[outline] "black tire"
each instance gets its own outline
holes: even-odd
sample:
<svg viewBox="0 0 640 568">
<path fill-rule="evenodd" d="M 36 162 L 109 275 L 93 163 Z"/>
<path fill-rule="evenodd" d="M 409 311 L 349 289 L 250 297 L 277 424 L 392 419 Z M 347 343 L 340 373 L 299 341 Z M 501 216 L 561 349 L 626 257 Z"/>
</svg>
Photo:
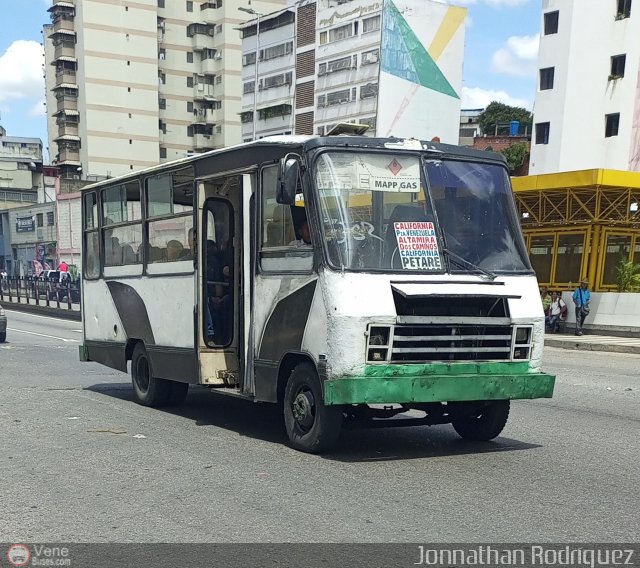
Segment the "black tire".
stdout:
<svg viewBox="0 0 640 568">
<path fill-rule="evenodd" d="M 171 394 L 171 382 L 166 380 L 154 378 L 149 358 L 143 343 L 139 342 L 134 349 L 131 362 L 131 372 L 135 401 L 143 406 L 156 407 L 167 405 Z"/>
<path fill-rule="evenodd" d="M 336 442 L 340 434 L 343 417 L 342 411 L 340 407 L 324 405 L 321 384 L 314 366 L 310 363 L 305 362 L 297 365 L 292 371 L 285 388 L 283 410 L 285 426 L 292 447 L 298 450 L 309 453 L 318 453 L 329 450 Z"/>
<path fill-rule="evenodd" d="M 178 406 L 182 405 L 188 393 L 189 384 L 176 381 L 170 381 L 170 392 L 167 401 L 166 406 Z"/>
<path fill-rule="evenodd" d="M 6 331 L 4 332 L 0 332 L 0 343 L 4 343 L 6 340 Z"/>
<path fill-rule="evenodd" d="M 451 422 L 456 432 L 464 439 L 475 441 L 488 441 L 497 437 L 503 430 L 508 420 L 510 408 L 510 400 L 500 400 L 492 402 L 470 415 L 456 418 Z"/>
</svg>

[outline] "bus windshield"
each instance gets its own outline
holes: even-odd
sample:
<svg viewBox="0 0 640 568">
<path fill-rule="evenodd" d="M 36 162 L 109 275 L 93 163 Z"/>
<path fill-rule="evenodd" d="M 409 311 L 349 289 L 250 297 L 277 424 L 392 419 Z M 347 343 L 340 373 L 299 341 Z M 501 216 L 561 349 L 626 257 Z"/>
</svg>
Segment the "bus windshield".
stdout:
<svg viewBox="0 0 640 568">
<path fill-rule="evenodd" d="M 420 157 L 414 154 L 351 152 L 328 152 L 320 155 L 315 164 L 314 171 L 329 264 L 336 268 L 350 270 L 420 271 L 440 273 L 448 269 L 452 272 L 527 272 L 531 271 L 520 233 L 512 202 L 511 190 L 506 170 L 498 165 L 450 160 L 427 160 L 423 170 Z"/>
</svg>

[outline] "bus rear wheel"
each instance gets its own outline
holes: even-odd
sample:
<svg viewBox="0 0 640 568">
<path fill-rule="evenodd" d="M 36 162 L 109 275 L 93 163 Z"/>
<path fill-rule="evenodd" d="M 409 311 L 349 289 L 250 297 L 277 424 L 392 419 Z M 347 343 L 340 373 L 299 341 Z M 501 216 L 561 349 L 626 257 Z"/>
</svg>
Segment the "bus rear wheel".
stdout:
<svg viewBox="0 0 640 568">
<path fill-rule="evenodd" d="M 154 407 L 164 406 L 168 403 L 171 395 L 171 382 L 153 377 L 151 366 L 147 352 L 143 344 L 139 342 L 133 351 L 131 363 L 131 373 L 135 399 L 137 403 L 145 406 Z"/>
<path fill-rule="evenodd" d="M 475 441 L 488 441 L 493 439 L 501 433 L 505 426 L 509 416 L 510 404 L 510 400 L 501 400 L 492 402 L 468 415 L 454 418 L 452 424 L 456 432 L 464 439 Z"/>
<path fill-rule="evenodd" d="M 298 450 L 309 453 L 318 453 L 329 450 L 336 443 L 340 433 L 343 418 L 342 411 L 339 407 L 325 405 L 323 401 L 321 382 L 314 367 L 311 363 L 305 362 L 297 365 L 291 373 L 286 386 L 284 396 L 284 417 L 285 427 L 292 447 Z"/>
</svg>

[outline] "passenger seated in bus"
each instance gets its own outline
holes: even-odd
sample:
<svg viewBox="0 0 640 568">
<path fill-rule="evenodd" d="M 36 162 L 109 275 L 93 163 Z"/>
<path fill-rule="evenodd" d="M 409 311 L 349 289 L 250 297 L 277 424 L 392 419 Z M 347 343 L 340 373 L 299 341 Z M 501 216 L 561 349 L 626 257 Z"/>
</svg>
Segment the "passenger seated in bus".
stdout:
<svg viewBox="0 0 640 568">
<path fill-rule="evenodd" d="M 122 265 L 122 248 L 120 245 L 118 237 L 112 236 L 107 236 L 105 233 L 105 264 L 108 266 L 118 266 Z"/>
<path fill-rule="evenodd" d="M 137 255 L 134 251 L 132 246 L 130 244 L 126 244 L 122 246 L 121 257 L 122 255 L 122 264 L 126 265 L 133 264 L 137 263 Z"/>
<path fill-rule="evenodd" d="M 195 257 L 195 233 L 194 228 L 190 228 L 188 234 L 188 242 L 189 248 L 184 251 L 181 256 L 179 260 L 193 260 Z"/>
<path fill-rule="evenodd" d="M 182 244 L 176 240 L 170 240 L 167 244 L 167 261 L 172 261 L 181 260 L 183 255 L 184 248 Z"/>
<path fill-rule="evenodd" d="M 291 214 L 291 208 L 287 205 L 279 204 L 274 209 L 272 215 L 272 220 L 267 224 L 265 237 L 266 237 L 265 247 L 276 247 L 287 246 L 291 241 L 295 239 L 295 234 Z"/>
</svg>

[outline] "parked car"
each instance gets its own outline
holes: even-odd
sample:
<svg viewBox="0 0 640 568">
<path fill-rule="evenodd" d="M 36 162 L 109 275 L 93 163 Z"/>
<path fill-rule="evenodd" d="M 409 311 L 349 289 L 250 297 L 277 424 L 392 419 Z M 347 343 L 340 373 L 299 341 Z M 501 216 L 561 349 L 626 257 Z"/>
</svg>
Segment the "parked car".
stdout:
<svg viewBox="0 0 640 568">
<path fill-rule="evenodd" d="M 0 343 L 5 342 L 6 340 L 6 334 L 7 320 L 6 313 L 2 307 L 1 305 L 0 308 Z"/>
</svg>

